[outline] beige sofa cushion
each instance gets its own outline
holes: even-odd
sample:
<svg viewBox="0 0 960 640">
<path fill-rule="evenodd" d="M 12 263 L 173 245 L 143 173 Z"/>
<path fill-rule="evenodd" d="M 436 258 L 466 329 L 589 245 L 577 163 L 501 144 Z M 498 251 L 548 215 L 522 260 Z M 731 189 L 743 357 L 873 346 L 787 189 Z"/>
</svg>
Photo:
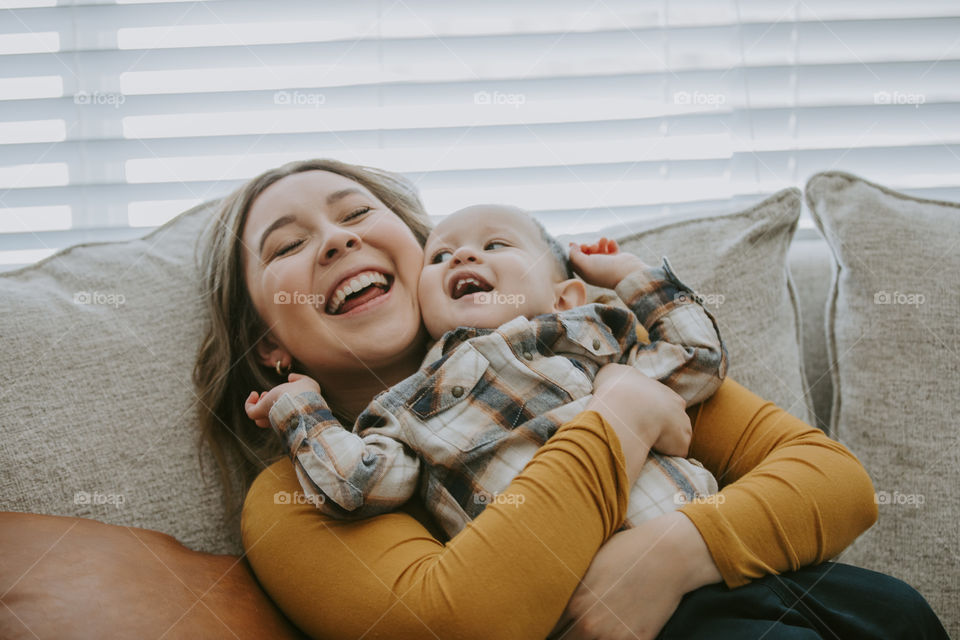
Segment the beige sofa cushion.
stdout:
<svg viewBox="0 0 960 640">
<path fill-rule="evenodd" d="M 622 227 L 613 227 L 589 236 L 604 235 L 615 237 L 623 250 L 637 254 L 649 264 L 658 266 L 665 255 L 679 278 L 701 296 L 702 303 L 717 319 L 721 335 L 727 347 L 730 361 L 728 375 L 758 395 L 778 405 L 800 419 L 813 425 L 813 411 L 804 376 L 796 294 L 787 269 L 787 254 L 801 211 L 801 195 L 798 189 L 787 189 L 746 210 L 728 214 L 705 216 L 656 224 L 625 234 Z"/>
<path fill-rule="evenodd" d="M 814 238 L 796 238 L 791 245 L 788 257 L 788 264 L 799 302 L 801 323 L 803 330 L 803 359 L 807 382 L 813 404 L 816 420 L 815 425 L 829 434 L 830 412 L 832 401 L 832 389 L 826 344 L 825 321 L 826 302 L 832 276 L 833 258 L 828 245 L 819 234 Z"/>
<path fill-rule="evenodd" d="M 837 261 L 827 312 L 829 355 L 834 393 L 831 424 L 833 434 L 851 448 L 869 470 L 877 491 L 880 514 L 878 524 L 861 537 L 840 559 L 899 577 L 919 589 L 942 618 L 950 633 L 960 635 L 956 612 L 960 610 L 960 587 L 957 570 L 960 470 L 960 440 L 956 423 L 957 400 L 960 396 L 960 205 L 909 197 L 844 173 L 828 172 L 811 177 L 805 194 L 814 217 Z"/>
<path fill-rule="evenodd" d="M 215 553 L 240 553 L 239 525 L 225 522 L 221 488 L 212 457 L 205 456 L 202 469 L 197 446 L 199 415 L 190 375 L 203 324 L 203 309 L 198 303 L 198 280 L 194 265 L 194 244 L 210 211 L 198 206 L 140 239 L 114 243 L 90 243 L 68 248 L 32 266 L 0 275 L 0 413 L 3 427 L 0 450 L 0 510 L 92 518 L 108 523 L 153 529 L 168 533 L 192 549 Z"/>
</svg>

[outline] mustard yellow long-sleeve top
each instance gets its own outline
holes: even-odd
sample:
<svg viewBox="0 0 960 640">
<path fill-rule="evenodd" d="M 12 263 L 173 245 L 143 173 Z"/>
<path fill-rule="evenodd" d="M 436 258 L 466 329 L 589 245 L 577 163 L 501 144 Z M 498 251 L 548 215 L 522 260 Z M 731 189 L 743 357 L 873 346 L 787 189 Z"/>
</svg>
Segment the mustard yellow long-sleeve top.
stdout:
<svg viewBox="0 0 960 640">
<path fill-rule="evenodd" d="M 496 502 L 450 542 L 439 541 L 422 506 L 411 500 L 405 510 L 354 523 L 329 519 L 310 504 L 284 499 L 301 491 L 290 460 L 278 461 L 259 475 L 247 495 L 242 518 L 243 541 L 249 561 L 264 588 L 293 622 L 313 637 L 322 638 L 544 638 L 555 623 L 599 547 L 621 525 L 628 487 L 618 438 L 599 414 L 587 411 L 559 429 Z M 837 554 L 877 520 L 871 480 L 855 457 L 844 447 L 728 378 L 713 397 L 689 410 L 695 429 L 690 453 L 719 478 L 722 500 L 685 505 L 681 510 L 694 522 L 728 586 L 737 587 L 758 577 L 821 562 Z"/>
</svg>

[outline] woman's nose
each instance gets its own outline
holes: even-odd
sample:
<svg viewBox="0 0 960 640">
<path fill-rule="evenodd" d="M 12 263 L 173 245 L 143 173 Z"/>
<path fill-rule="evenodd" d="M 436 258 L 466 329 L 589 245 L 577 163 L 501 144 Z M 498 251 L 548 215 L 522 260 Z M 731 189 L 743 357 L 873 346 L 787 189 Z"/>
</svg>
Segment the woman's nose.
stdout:
<svg viewBox="0 0 960 640">
<path fill-rule="evenodd" d="M 454 251 L 450 261 L 452 265 L 462 264 L 466 262 L 476 262 L 480 261 L 479 254 L 469 247 L 460 247 Z"/>
<path fill-rule="evenodd" d="M 349 252 L 360 248 L 362 244 L 360 236 L 352 231 L 345 229 L 335 227 L 328 230 L 327 238 L 321 249 L 320 260 L 322 264 L 326 264 L 336 259 Z"/>
</svg>

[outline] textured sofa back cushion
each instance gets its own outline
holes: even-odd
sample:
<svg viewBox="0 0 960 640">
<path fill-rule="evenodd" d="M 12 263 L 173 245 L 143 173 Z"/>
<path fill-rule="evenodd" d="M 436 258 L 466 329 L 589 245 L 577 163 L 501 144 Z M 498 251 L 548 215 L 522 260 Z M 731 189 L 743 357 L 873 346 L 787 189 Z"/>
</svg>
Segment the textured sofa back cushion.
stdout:
<svg viewBox="0 0 960 640">
<path fill-rule="evenodd" d="M 155 529 L 172 535 L 193 550 L 240 553 L 239 529 L 225 523 L 221 487 L 212 458 L 205 456 L 201 466 L 197 448 L 198 410 L 190 375 L 204 322 L 194 262 L 194 244 L 211 211 L 204 205 L 185 213 L 140 239 L 119 243 L 93 243 L 72 247 L 24 269 L 0 274 L 0 414 L 3 428 L 0 443 L 0 510 L 88 517 L 109 523 Z"/>
<path fill-rule="evenodd" d="M 700 295 L 702 304 L 715 316 L 730 359 L 728 375 L 747 388 L 804 421 L 813 424 L 813 413 L 803 368 L 797 300 L 787 267 L 787 253 L 801 213 L 801 195 L 798 189 L 787 189 L 746 210 L 728 214 L 698 217 L 653 226 L 616 238 L 622 249 L 637 254 L 649 264 L 659 265 L 661 256 L 666 255 L 679 278 Z M 607 235 L 616 235 L 616 227 L 603 232 Z"/>
<path fill-rule="evenodd" d="M 803 362 L 816 420 L 815 425 L 829 433 L 832 386 L 826 345 L 825 310 L 832 275 L 833 259 L 829 246 L 820 235 L 814 238 L 796 238 L 791 245 L 788 257 L 789 268 L 798 298 L 803 336 Z"/>
<path fill-rule="evenodd" d="M 960 541 L 957 490 L 960 485 L 960 445 L 956 423 L 960 383 L 960 205 L 909 197 L 844 173 L 830 172 L 811 177 L 806 193 L 814 218 L 829 243 L 838 267 L 833 280 L 827 312 L 829 357 L 833 380 L 832 432 L 860 458 L 874 480 L 880 512 L 878 523 L 851 547 L 842 560 L 894 575 L 916 587 L 927 597 L 953 637 L 960 637 L 960 575 L 957 558 Z"/>
</svg>

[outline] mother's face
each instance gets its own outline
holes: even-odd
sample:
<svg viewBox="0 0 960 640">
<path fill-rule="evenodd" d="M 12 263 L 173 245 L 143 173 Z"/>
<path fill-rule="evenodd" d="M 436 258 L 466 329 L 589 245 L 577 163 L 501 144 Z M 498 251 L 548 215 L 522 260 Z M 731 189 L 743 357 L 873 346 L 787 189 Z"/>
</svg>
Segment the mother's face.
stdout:
<svg viewBox="0 0 960 640">
<path fill-rule="evenodd" d="M 328 171 L 307 171 L 282 178 L 262 192 L 251 205 L 242 235 L 246 283 L 255 308 L 269 329 L 269 337 L 258 345 L 261 360 L 271 368 L 278 359 L 298 361 L 318 381 L 351 371 L 373 370 L 423 355 L 424 339 L 416 290 L 424 252 L 404 222 L 358 182 Z"/>
</svg>

